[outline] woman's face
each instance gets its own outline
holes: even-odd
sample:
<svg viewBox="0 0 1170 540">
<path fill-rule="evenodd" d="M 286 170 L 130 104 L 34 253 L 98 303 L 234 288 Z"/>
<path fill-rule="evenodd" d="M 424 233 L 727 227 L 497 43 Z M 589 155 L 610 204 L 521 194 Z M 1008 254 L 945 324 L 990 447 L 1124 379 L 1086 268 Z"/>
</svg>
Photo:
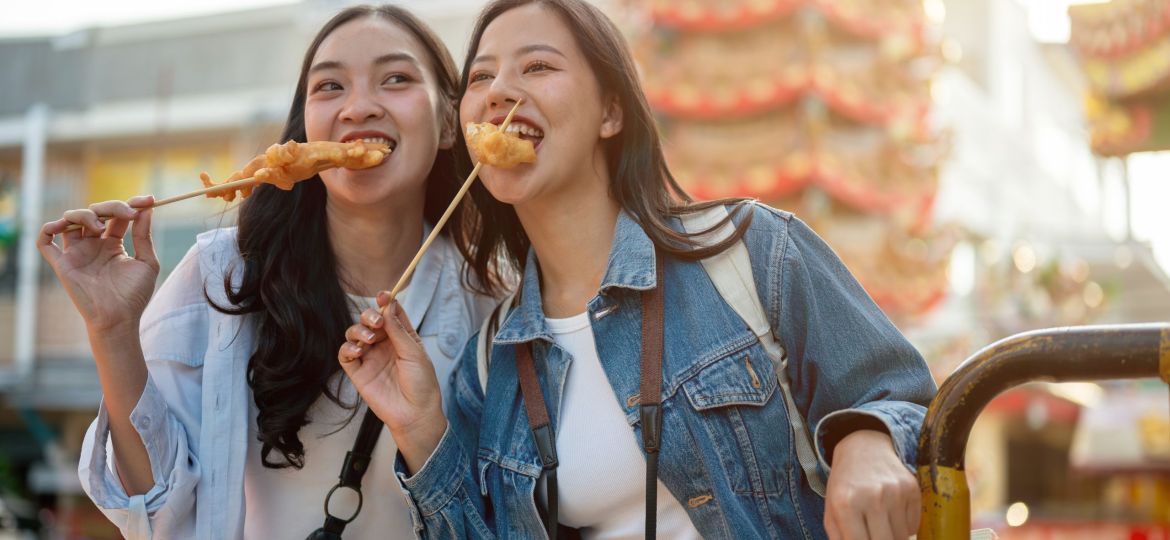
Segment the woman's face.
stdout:
<svg viewBox="0 0 1170 540">
<path fill-rule="evenodd" d="M 492 122 L 499 125 L 518 99 L 524 99 L 511 123 L 520 128 L 520 137 L 533 141 L 537 152 L 537 162 L 507 169 L 484 167 L 480 174 L 485 186 L 497 200 L 511 204 L 520 204 L 552 194 L 574 193 L 574 182 L 589 178 L 606 180 L 601 143 L 603 139 L 617 134 L 621 128 L 620 109 L 604 100 L 596 77 L 568 27 L 557 14 L 542 6 L 532 4 L 507 11 L 492 21 L 483 32 L 476 55 L 470 67 L 465 94 L 460 104 L 461 125 L 471 122 Z"/>
<path fill-rule="evenodd" d="M 305 126 L 308 141 L 348 141 L 362 139 L 387 143 L 394 150 L 379 166 L 360 170 L 337 168 L 320 173 L 330 197 L 352 204 L 380 204 L 390 197 L 407 198 L 417 197 L 417 204 L 421 206 L 425 191 L 425 180 L 440 148 L 450 148 L 455 135 L 451 128 L 442 129 L 443 107 L 436 76 L 428 67 L 428 55 L 422 44 L 408 31 L 380 17 L 367 17 L 344 23 L 323 40 L 312 61 L 308 75 L 305 108 Z"/>
</svg>

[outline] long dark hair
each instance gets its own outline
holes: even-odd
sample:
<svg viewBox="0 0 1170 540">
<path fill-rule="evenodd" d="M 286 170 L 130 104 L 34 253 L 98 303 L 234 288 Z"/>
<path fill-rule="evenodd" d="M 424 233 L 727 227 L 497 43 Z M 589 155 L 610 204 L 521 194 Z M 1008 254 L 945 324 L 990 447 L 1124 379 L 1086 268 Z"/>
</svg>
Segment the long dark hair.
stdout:
<svg viewBox="0 0 1170 540">
<path fill-rule="evenodd" d="M 582 0 L 496 0 L 483 9 L 473 30 L 462 72 L 462 82 L 467 84 L 471 64 L 477 54 L 483 32 L 495 18 L 512 9 L 532 4 L 544 6 L 560 16 L 573 33 L 578 47 L 586 58 L 604 94 L 616 99 L 623 114 L 623 126 L 620 133 L 603 141 L 610 182 L 609 195 L 641 225 L 648 236 L 663 253 L 687 260 L 699 260 L 723 251 L 739 240 L 750 225 L 752 214 L 748 211 L 732 236 L 720 243 L 703 247 L 691 235 L 675 231 L 669 224 L 670 217 L 706 209 L 716 205 L 744 202 L 748 199 L 724 199 L 697 203 L 678 183 L 667 166 L 658 132 L 641 86 L 629 48 L 618 28 L 596 7 Z M 480 182 L 470 189 L 479 215 L 476 223 L 469 224 L 467 231 L 472 249 L 464 254 L 472 270 L 481 275 L 498 275 L 499 265 L 508 263 L 514 271 L 523 265 L 530 243 L 512 206 L 495 200 Z M 734 219 L 747 205 L 735 204 L 728 219 Z M 468 166 L 469 157 L 461 156 L 461 166 Z"/>
<path fill-rule="evenodd" d="M 257 419 L 263 464 L 270 468 L 304 467 L 305 453 L 297 432 L 310 421 L 305 413 L 321 394 L 339 405 L 356 411 L 356 403 L 341 403 L 340 386 L 330 387 L 328 380 L 341 369 L 335 358 L 352 318 L 329 238 L 325 212 L 326 189 L 319 175 L 296 184 L 290 192 L 262 184 L 242 205 L 239 212 L 238 245 L 244 268 L 241 282 L 233 288 L 228 271 L 223 283 L 232 306 L 213 306 L 222 312 L 235 315 L 252 314 L 256 329 L 256 347 L 248 364 L 248 381 L 259 411 Z M 444 118 L 452 120 L 459 87 L 455 63 L 440 39 L 422 22 L 403 8 L 387 6 L 358 6 L 345 9 L 324 24 L 306 51 L 281 141 L 307 141 L 304 118 L 308 71 L 321 42 L 341 25 L 366 17 L 382 17 L 414 35 L 424 47 L 444 102 Z M 461 142 L 452 149 L 439 151 L 426 181 L 424 217 L 434 224 L 458 190 L 454 156 L 467 153 Z M 443 232 L 459 242 L 469 208 L 454 213 Z M 268 457 L 274 450 L 280 455 L 275 461 Z"/>
</svg>

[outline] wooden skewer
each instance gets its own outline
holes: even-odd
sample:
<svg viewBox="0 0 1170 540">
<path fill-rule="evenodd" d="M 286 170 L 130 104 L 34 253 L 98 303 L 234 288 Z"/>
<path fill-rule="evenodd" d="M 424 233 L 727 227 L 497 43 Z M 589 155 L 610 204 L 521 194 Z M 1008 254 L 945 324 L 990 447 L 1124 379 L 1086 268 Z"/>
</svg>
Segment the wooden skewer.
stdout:
<svg viewBox="0 0 1170 540">
<path fill-rule="evenodd" d="M 478 175 L 483 162 L 478 161 L 471 172 L 444 213 L 441 217 L 391 291 L 391 299 L 396 298 L 399 293 L 409 279 L 417 265 L 431 244 L 439 234 L 445 224 Z M 506 130 L 523 99 L 519 98 L 500 126 L 498 130 L 502 132 Z M 384 317 L 388 305 L 379 310 Z"/>
<path fill-rule="evenodd" d="M 184 194 L 171 197 L 155 201 L 152 205 L 138 209 L 154 208 L 217 191 L 237 188 L 257 183 L 256 179 L 250 177 L 198 190 Z M 65 228 L 64 232 L 68 232 L 81 229 L 83 225 L 77 224 L 72 224 Z M 104 216 L 99 218 L 103 221 L 110 218 Z"/>
</svg>

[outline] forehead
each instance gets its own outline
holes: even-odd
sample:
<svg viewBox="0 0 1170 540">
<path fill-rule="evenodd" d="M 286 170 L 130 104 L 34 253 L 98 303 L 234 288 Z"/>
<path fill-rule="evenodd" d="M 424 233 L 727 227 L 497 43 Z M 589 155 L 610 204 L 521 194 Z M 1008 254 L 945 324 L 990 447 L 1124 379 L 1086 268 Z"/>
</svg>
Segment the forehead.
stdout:
<svg viewBox="0 0 1170 540">
<path fill-rule="evenodd" d="M 567 56 L 579 56 L 577 45 L 571 30 L 562 18 L 550 8 L 537 4 L 529 4 L 506 11 L 491 21 L 482 34 L 478 48 L 478 53 L 494 55 L 509 55 L 528 45 L 537 44 L 552 45 Z"/>
<path fill-rule="evenodd" d="M 421 42 L 411 32 L 401 25 L 379 16 L 367 16 L 347 22 L 336 28 L 322 41 L 313 58 L 313 63 L 328 61 L 340 62 L 345 65 L 362 65 L 389 53 L 407 53 L 423 63 L 428 54 Z"/>
</svg>

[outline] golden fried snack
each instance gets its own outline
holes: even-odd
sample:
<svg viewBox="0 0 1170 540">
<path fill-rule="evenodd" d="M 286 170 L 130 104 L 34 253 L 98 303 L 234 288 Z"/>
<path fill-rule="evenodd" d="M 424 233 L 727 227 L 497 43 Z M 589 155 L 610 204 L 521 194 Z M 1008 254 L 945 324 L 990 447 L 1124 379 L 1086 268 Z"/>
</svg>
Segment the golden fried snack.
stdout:
<svg viewBox="0 0 1170 540">
<path fill-rule="evenodd" d="M 518 137 L 513 134 L 499 131 L 499 127 L 491 123 L 468 123 L 465 128 L 465 133 L 468 146 L 476 156 L 479 161 L 485 164 L 505 168 L 514 166 L 521 163 L 532 163 L 537 159 L 532 142 Z"/>
<path fill-rule="evenodd" d="M 259 183 L 268 183 L 284 190 L 290 190 L 296 182 L 303 181 L 327 169 L 339 167 L 362 169 L 372 167 L 381 163 L 390 150 L 386 144 L 352 141 L 344 143 L 328 141 L 317 141 L 306 143 L 291 141 L 282 144 L 273 144 L 264 154 L 256 156 L 242 169 L 232 174 L 222 183 L 226 183 L 246 178 L 253 178 Z M 244 198 L 250 196 L 255 184 L 243 186 L 207 193 L 208 198 L 220 197 L 229 202 L 235 199 L 237 192 Z M 205 172 L 199 175 L 205 187 L 212 187 L 216 185 Z"/>
</svg>

